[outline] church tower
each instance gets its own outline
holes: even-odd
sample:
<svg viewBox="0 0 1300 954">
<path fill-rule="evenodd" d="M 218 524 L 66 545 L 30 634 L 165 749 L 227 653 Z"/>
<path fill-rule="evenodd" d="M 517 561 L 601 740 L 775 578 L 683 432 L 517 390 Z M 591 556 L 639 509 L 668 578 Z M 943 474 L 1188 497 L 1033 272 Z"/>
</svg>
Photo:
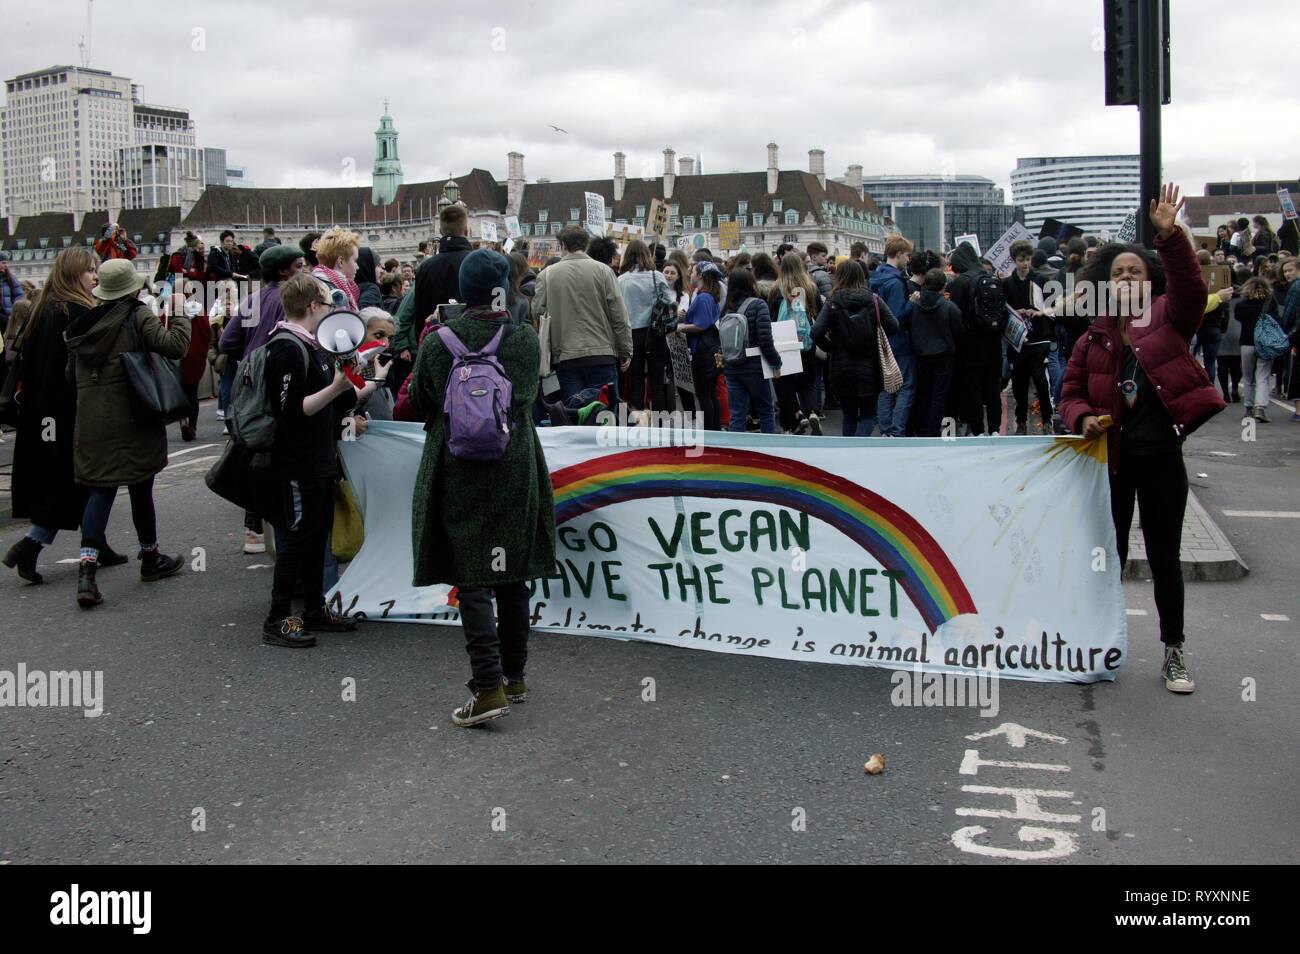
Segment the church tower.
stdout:
<svg viewBox="0 0 1300 954">
<path fill-rule="evenodd" d="M 375 155 L 373 168 L 372 201 L 373 205 L 387 205 L 392 203 L 403 180 L 397 145 L 398 134 L 393 124 L 393 119 L 388 113 L 388 100 L 384 102 L 385 111 L 375 135 Z"/>
</svg>

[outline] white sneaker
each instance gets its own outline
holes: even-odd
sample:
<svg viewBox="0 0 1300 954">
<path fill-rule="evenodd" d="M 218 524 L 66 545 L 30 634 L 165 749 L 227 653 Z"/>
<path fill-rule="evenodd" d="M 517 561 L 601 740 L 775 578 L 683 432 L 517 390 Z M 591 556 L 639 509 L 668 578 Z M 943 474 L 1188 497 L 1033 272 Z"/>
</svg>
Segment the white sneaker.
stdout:
<svg viewBox="0 0 1300 954">
<path fill-rule="evenodd" d="M 246 529 L 243 550 L 244 554 L 261 554 L 266 552 L 266 546 L 263 535 Z"/>
<path fill-rule="evenodd" d="M 1195 684 L 1187 669 L 1182 644 L 1167 646 L 1161 674 L 1164 680 L 1166 689 L 1174 693 L 1187 694 L 1194 692 Z"/>
<path fill-rule="evenodd" d="M 216 420 L 221 421 L 225 421 L 225 412 L 219 408 L 215 411 L 216 415 Z"/>
</svg>

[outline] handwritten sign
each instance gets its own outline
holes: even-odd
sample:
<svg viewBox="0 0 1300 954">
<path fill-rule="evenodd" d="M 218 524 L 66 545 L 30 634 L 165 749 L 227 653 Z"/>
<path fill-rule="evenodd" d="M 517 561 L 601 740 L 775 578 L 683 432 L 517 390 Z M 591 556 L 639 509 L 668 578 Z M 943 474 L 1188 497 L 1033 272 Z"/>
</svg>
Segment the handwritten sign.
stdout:
<svg viewBox="0 0 1300 954">
<path fill-rule="evenodd" d="M 988 251 L 986 257 L 993 264 L 995 271 L 999 274 L 1004 274 L 1012 269 L 1012 262 L 1010 254 L 1010 248 L 1013 243 L 1022 239 L 1032 241 L 1034 237 L 1032 232 L 1021 223 L 1015 221 L 1003 234 Z"/>
<path fill-rule="evenodd" d="M 605 201 L 604 196 L 598 193 L 585 192 L 586 220 L 588 231 L 595 236 L 604 236 L 606 232 Z"/>
</svg>

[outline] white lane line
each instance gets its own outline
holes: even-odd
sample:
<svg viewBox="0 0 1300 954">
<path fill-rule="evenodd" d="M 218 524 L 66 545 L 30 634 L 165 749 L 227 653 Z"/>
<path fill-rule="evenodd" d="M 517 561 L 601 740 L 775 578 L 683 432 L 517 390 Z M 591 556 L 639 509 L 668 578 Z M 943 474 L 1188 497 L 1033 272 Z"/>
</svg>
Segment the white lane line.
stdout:
<svg viewBox="0 0 1300 954">
<path fill-rule="evenodd" d="M 273 567 L 273 565 L 263 564 L 254 564 L 246 566 L 246 570 L 252 570 L 264 568 L 268 568 Z"/>
<path fill-rule="evenodd" d="M 169 461 L 174 458 L 182 456 L 196 451 L 208 449 L 217 446 L 216 444 L 205 444 L 203 445 L 198 445 L 182 449 L 174 452 L 170 452 L 168 457 Z"/>
<path fill-rule="evenodd" d="M 1148 616 L 1148 611 L 1144 609 L 1126 608 L 1126 614 L 1130 616 Z"/>
<path fill-rule="evenodd" d="M 1211 451 L 1211 456 L 1224 457 L 1234 457 L 1238 455 L 1232 452 L 1220 451 Z"/>
<path fill-rule="evenodd" d="M 207 456 L 192 458 L 169 465 L 164 468 L 164 473 L 190 465 L 203 463 L 216 460 L 221 456 L 219 455 L 209 455 Z"/>
<path fill-rule="evenodd" d="M 80 557 L 76 558 L 67 558 L 56 561 L 59 564 L 75 564 L 80 562 Z"/>
<path fill-rule="evenodd" d="M 1267 518 L 1288 519 L 1300 519 L 1300 511 L 1257 511 L 1223 510 L 1223 515 L 1231 517 Z"/>
<path fill-rule="evenodd" d="M 1290 620 L 1289 616 L 1282 614 L 1275 614 L 1261 613 L 1261 619 L 1268 621 L 1274 621 L 1285 622 Z"/>
<path fill-rule="evenodd" d="M 1295 411 L 1294 403 L 1288 403 L 1275 398 L 1270 397 L 1271 403 L 1290 413 L 1294 413 Z"/>
</svg>

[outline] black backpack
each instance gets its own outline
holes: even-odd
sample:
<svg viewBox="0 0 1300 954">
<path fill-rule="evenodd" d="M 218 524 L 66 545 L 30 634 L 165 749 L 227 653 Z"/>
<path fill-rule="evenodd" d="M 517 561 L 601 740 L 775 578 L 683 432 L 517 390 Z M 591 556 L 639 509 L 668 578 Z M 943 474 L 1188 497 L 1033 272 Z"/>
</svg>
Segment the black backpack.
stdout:
<svg viewBox="0 0 1300 954">
<path fill-rule="evenodd" d="M 975 327 L 981 331 L 1001 334 L 1005 327 L 1007 319 L 1007 302 L 1001 282 L 991 274 L 983 272 L 975 278 L 971 299 L 973 307 Z"/>
</svg>

